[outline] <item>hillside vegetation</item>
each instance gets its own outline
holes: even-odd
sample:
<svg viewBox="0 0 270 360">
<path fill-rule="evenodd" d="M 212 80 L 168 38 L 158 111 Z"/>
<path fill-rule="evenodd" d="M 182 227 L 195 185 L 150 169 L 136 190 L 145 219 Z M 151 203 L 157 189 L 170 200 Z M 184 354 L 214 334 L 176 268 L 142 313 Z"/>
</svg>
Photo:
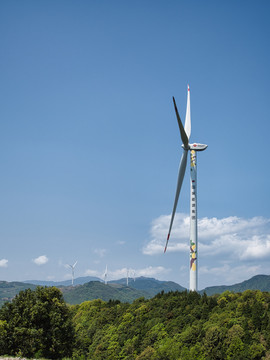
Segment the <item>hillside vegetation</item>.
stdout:
<svg viewBox="0 0 270 360">
<path fill-rule="evenodd" d="M 104 359 L 119 359 L 132 360 L 151 359 L 156 360 L 225 359 L 270 359 L 270 293 L 251 290 L 235 294 L 228 291 L 218 296 L 201 295 L 195 292 L 177 292 L 161 293 L 150 299 L 139 298 L 131 304 L 112 300 L 107 302 L 100 300 L 87 301 L 79 305 L 67 306 L 59 289 L 38 287 L 35 291 L 29 289 L 20 292 L 11 303 L 6 303 L 0 310 L 0 355 L 8 355 L 56 359 L 67 357 L 80 360 L 87 359 L 99 360 Z"/>
<path fill-rule="evenodd" d="M 9 302 L 21 291 L 29 288 L 32 290 L 33 290 L 37 287 L 35 285 L 23 283 L 21 282 L 12 282 L 0 281 L 0 308 L 5 302 Z"/>
<path fill-rule="evenodd" d="M 87 300 L 102 299 L 105 301 L 114 300 L 119 300 L 123 302 L 131 302 L 138 298 L 144 296 L 149 298 L 148 293 L 143 291 L 139 291 L 133 288 L 117 284 L 105 284 L 98 281 L 92 281 L 81 286 L 71 287 L 64 287 L 59 289 L 63 292 L 64 300 L 69 304 L 79 304 Z"/>
<path fill-rule="evenodd" d="M 84 303 L 73 308 L 73 321 L 75 326 L 76 342 L 74 356 L 89 359 L 127 359 L 131 360 L 150 359 L 170 360 L 211 359 L 270 359 L 270 335 L 270 294 L 257 291 L 247 291 L 241 294 L 235 294 L 228 292 L 216 297 L 210 297 L 192 292 L 181 292 L 162 293 L 149 300 L 139 299 L 129 305 L 116 302 L 110 302 L 106 303 L 99 300 Z"/>
</svg>

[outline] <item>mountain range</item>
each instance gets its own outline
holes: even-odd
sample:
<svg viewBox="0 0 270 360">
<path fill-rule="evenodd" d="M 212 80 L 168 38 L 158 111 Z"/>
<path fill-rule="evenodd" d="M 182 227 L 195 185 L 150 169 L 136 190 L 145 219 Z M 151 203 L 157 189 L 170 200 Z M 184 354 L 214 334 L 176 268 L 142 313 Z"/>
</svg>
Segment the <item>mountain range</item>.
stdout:
<svg viewBox="0 0 270 360">
<path fill-rule="evenodd" d="M 140 297 L 148 299 L 154 296 L 161 291 L 167 292 L 172 291 L 183 291 L 186 289 L 176 283 L 168 281 L 161 281 L 151 278 L 139 277 L 134 280 L 130 280 L 127 287 L 127 279 L 122 279 L 111 281 L 106 284 L 104 282 L 96 281 L 92 281 L 78 286 L 60 287 L 66 302 L 70 304 L 78 304 L 84 301 L 89 300 L 97 299 L 99 298 L 105 301 L 114 300 L 119 300 L 122 302 L 131 302 Z"/>
<path fill-rule="evenodd" d="M 27 280 L 23 282 L 25 283 L 32 284 L 42 286 L 57 286 L 55 287 L 64 286 L 70 286 L 71 284 L 71 280 L 57 281 L 53 281 L 33 280 Z M 97 277 L 88 276 L 84 277 L 74 278 L 74 285 L 82 285 L 88 282 L 93 281 L 102 281 L 101 279 Z"/>
<path fill-rule="evenodd" d="M 0 307 L 7 301 L 11 301 L 20 291 L 28 288 L 35 289 L 37 285 L 46 286 L 56 286 L 61 289 L 66 302 L 70 304 L 79 304 L 85 301 L 99 298 L 105 301 L 114 300 L 118 300 L 122 302 L 131 302 L 140 297 L 148 299 L 160 292 L 179 291 L 185 291 L 186 289 L 175 282 L 169 281 L 162 281 L 152 278 L 141 277 L 134 279 L 129 279 L 128 286 L 126 278 L 110 281 L 106 285 L 101 279 L 93 277 L 81 277 L 74 280 L 74 286 L 71 286 L 71 280 L 61 282 L 29 280 L 28 282 L 12 282 L 0 281 Z M 227 290 L 234 292 L 242 292 L 246 290 L 253 290 L 270 291 L 270 275 L 256 275 L 250 279 L 237 284 L 225 286 L 226 285 L 207 287 L 199 292 L 209 295 L 220 294 Z"/>
</svg>

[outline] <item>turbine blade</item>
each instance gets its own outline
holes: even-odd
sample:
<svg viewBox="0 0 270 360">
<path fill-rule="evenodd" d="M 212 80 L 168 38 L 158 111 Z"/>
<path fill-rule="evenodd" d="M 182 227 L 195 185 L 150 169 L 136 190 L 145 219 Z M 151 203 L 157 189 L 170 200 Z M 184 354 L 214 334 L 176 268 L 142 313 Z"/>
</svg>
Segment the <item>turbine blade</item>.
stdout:
<svg viewBox="0 0 270 360">
<path fill-rule="evenodd" d="M 188 138 L 189 140 L 191 133 L 191 123 L 190 106 L 190 89 L 188 84 L 187 104 L 186 113 L 185 122 L 185 126 L 184 128 Z"/>
<path fill-rule="evenodd" d="M 180 192 L 183 180 L 185 173 L 187 161 L 187 157 L 188 151 L 184 149 L 184 151 L 181 158 L 178 175 L 177 185 L 176 192 L 173 209 L 171 217 L 171 220 L 168 234 L 166 244 L 164 251 L 165 254 L 167 247 L 173 223 L 177 205 Z"/>
<path fill-rule="evenodd" d="M 74 269 L 75 267 L 76 266 L 78 261 L 76 261 L 73 266 Z"/>
<path fill-rule="evenodd" d="M 182 141 L 184 145 L 185 149 L 188 149 L 188 137 L 186 133 L 181 120 L 180 117 L 176 104 L 174 96 L 173 98 L 174 106 L 179 127 Z"/>
</svg>

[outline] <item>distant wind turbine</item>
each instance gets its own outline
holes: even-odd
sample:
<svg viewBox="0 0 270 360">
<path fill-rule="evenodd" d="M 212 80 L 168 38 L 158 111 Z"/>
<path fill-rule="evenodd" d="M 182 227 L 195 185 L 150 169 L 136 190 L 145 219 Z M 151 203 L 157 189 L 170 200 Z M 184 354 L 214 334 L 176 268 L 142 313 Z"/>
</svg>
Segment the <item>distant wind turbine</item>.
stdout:
<svg viewBox="0 0 270 360">
<path fill-rule="evenodd" d="M 185 123 L 185 127 L 183 127 L 178 111 L 174 97 L 173 96 L 173 101 L 182 141 L 183 152 L 179 168 L 176 192 L 168 235 L 164 252 L 166 251 L 172 227 L 177 206 L 179 196 L 186 168 L 188 151 L 190 150 L 190 291 L 197 291 L 198 279 L 198 268 L 197 264 L 198 258 L 197 233 L 197 175 L 196 152 L 206 150 L 207 145 L 196 143 L 190 144 L 189 140 L 191 132 L 190 100 L 190 89 L 188 85 L 187 104 Z"/>
<path fill-rule="evenodd" d="M 126 283 L 128 287 L 129 281 L 129 270 L 127 267 L 127 274 Z"/>
<path fill-rule="evenodd" d="M 106 266 L 104 276 L 104 283 L 107 284 L 107 279 L 108 273 L 107 264 Z"/>
<path fill-rule="evenodd" d="M 74 269 L 78 261 L 77 261 L 72 265 L 68 264 L 68 265 L 72 270 L 72 287 L 74 284 Z"/>
<path fill-rule="evenodd" d="M 132 270 L 132 274 L 134 282 L 135 282 L 135 278 L 136 280 L 135 275 L 136 274 L 135 270 Z"/>
</svg>

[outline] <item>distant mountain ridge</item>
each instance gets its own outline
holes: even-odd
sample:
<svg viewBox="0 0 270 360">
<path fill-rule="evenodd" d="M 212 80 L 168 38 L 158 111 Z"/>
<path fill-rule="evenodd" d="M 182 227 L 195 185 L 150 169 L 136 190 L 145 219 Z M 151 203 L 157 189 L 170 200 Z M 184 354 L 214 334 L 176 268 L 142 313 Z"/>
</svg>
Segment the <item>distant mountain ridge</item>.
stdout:
<svg viewBox="0 0 270 360">
<path fill-rule="evenodd" d="M 146 291 L 151 297 L 155 296 L 158 292 L 165 291 L 163 292 L 176 291 L 185 291 L 186 289 L 180 285 L 174 282 L 170 281 L 162 281 L 152 278 L 143 277 L 139 277 L 134 279 L 132 278 L 129 279 L 128 286 L 137 290 L 144 291 Z M 110 284 L 114 283 L 117 284 L 126 285 L 127 280 L 125 279 L 127 278 L 121 278 L 123 279 L 109 281 L 108 283 Z"/>
<path fill-rule="evenodd" d="M 169 281 L 162 281 L 152 278 L 139 277 L 135 279 L 129 278 L 128 287 L 126 278 L 110 281 L 106 285 L 100 278 L 85 277 L 74 279 L 75 286 L 71 286 L 71 280 L 61 282 L 39 281 L 35 280 L 27 282 L 12 282 L 0 281 L 0 307 L 7 301 L 11 301 L 20 291 L 29 288 L 34 290 L 38 285 L 45 286 L 56 286 L 60 288 L 67 303 L 74 304 L 78 304 L 85 301 L 99 298 L 105 301 L 112 300 L 118 300 L 122 302 L 131 302 L 140 297 L 144 297 L 148 299 L 155 296 L 158 292 L 181 291 L 187 290 L 175 282 Z M 248 280 L 232 285 L 227 285 L 207 287 L 199 292 L 209 295 L 220 294 L 227 290 L 234 292 L 242 292 L 246 290 L 258 290 L 270 292 L 270 275 L 256 275 Z"/>
<path fill-rule="evenodd" d="M 236 292 L 242 292 L 246 290 L 257 290 L 270 292 L 270 275 L 255 275 L 255 276 L 251 278 L 248 280 L 243 281 L 243 282 L 232 285 L 226 285 L 207 287 L 203 290 L 200 291 L 200 294 L 204 292 L 208 295 L 220 294 L 227 290 L 229 291 Z"/>
<path fill-rule="evenodd" d="M 57 286 L 55 287 L 62 286 L 70 286 L 72 281 L 71 278 L 70 280 L 57 281 L 53 281 L 33 280 L 29 280 L 22 282 L 25 283 L 43 286 Z M 79 277 L 74 279 L 74 285 L 82 285 L 88 282 L 93 281 L 102 281 L 101 279 L 97 277 L 87 276 L 85 277 Z"/>
<path fill-rule="evenodd" d="M 0 285 L 0 305 L 2 305 L 4 301 L 11 301 L 14 296 L 22 290 L 29 288 L 34 289 L 38 286 L 55 286 L 62 290 L 65 301 L 70 304 L 79 304 L 82 302 L 99 298 L 105 301 L 114 300 L 118 300 L 122 302 L 131 302 L 140 297 L 148 299 L 154 296 L 161 291 L 167 292 L 172 291 L 183 291 L 186 289 L 178 284 L 171 281 L 160 281 L 153 278 L 139 277 L 134 280 L 130 278 L 128 286 L 126 284 L 127 280 L 125 278 L 108 282 L 107 286 L 100 278 L 86 277 L 82 277 L 80 278 L 74 279 L 74 286 L 71 286 L 71 281 L 69 280 L 60 282 L 48 281 L 29 280 L 28 282 L 18 283 L 16 291 L 16 287 L 12 286 L 12 291 L 8 297 L 1 284 Z M 2 297 L 2 291 L 5 296 Z M 1 301 L 2 298 L 4 298 L 2 302 Z"/>
<path fill-rule="evenodd" d="M 135 279 L 129 279 L 128 286 L 127 285 L 127 279 L 123 278 L 118 280 L 110 281 L 106 284 L 103 282 L 93 281 L 74 287 L 67 287 L 59 288 L 63 291 L 64 299 L 71 304 L 78 304 L 85 301 L 99 298 L 105 301 L 112 300 L 119 300 L 122 302 L 131 302 L 140 297 L 148 299 L 154 296 L 161 291 L 167 292 L 172 291 L 184 291 L 186 289 L 176 283 L 167 281 L 161 281 L 151 278 L 140 277 Z"/>
<path fill-rule="evenodd" d="M 110 284 L 106 284 L 102 282 L 98 281 L 92 281 L 82 285 L 59 288 L 63 292 L 64 300 L 68 303 L 73 305 L 77 304 L 81 304 L 83 302 L 96 299 L 102 299 L 103 301 L 116 300 L 123 302 L 131 303 L 138 298 L 143 297 L 149 298 L 148 294 L 143 291 L 139 291 L 133 288 L 114 283 Z"/>
</svg>

